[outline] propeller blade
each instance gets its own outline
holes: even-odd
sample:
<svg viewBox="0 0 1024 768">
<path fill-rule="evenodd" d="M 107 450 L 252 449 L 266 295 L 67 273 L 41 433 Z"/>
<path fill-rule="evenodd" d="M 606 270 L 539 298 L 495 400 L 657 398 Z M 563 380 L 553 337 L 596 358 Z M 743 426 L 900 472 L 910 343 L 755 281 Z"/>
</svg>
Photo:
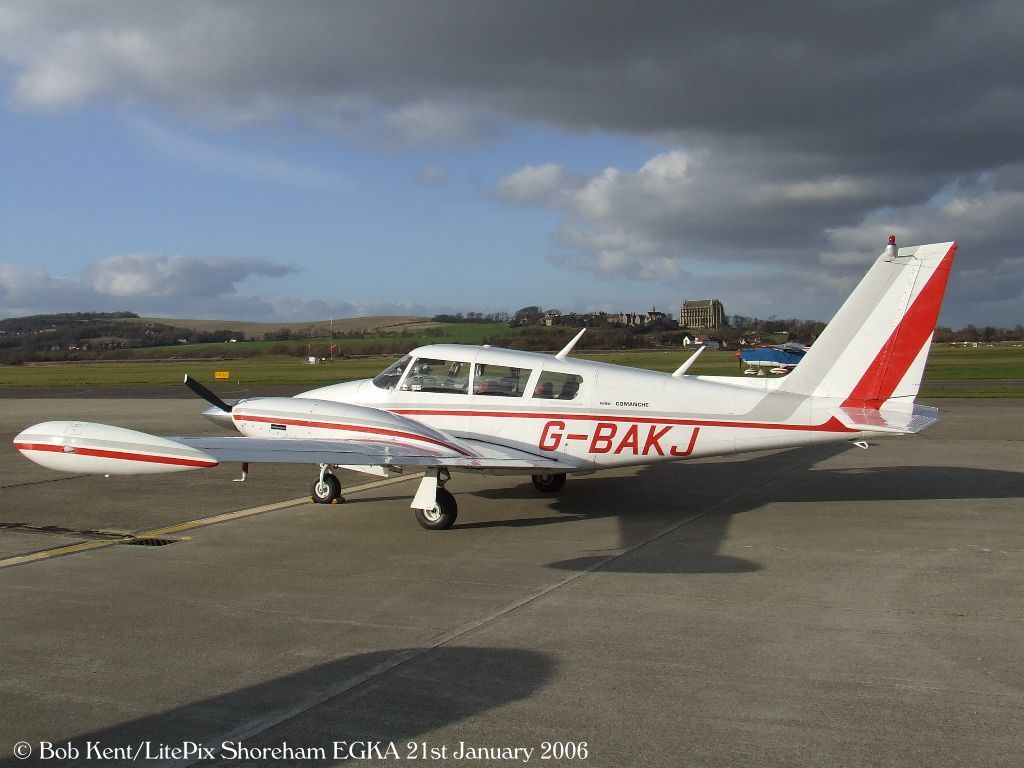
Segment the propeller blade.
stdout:
<svg viewBox="0 0 1024 768">
<path fill-rule="evenodd" d="M 216 407 L 227 413 L 231 412 L 232 407 L 229 405 L 210 390 L 187 374 L 186 373 L 184 382 L 192 391 Z"/>
</svg>

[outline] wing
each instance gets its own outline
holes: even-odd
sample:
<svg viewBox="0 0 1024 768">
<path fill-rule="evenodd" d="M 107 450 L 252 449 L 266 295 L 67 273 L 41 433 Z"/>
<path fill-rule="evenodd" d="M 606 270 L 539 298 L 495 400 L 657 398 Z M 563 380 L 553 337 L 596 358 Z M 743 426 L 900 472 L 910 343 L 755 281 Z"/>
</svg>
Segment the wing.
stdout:
<svg viewBox="0 0 1024 768">
<path fill-rule="evenodd" d="M 406 421 L 402 429 L 394 429 L 396 422 L 391 418 L 386 427 L 348 424 L 339 438 L 217 436 L 205 437 L 161 437 L 119 427 L 85 422 L 45 422 L 26 429 L 14 439 L 14 445 L 26 458 L 49 468 L 67 472 L 128 475 L 164 473 L 212 467 L 221 462 L 267 462 L 396 467 L 454 467 L 515 473 L 568 472 L 580 467 L 580 463 L 557 454 L 544 454 L 527 446 L 498 441 L 487 436 L 470 433 L 448 434 Z"/>
<path fill-rule="evenodd" d="M 568 472 L 579 467 L 579 463 L 562 456 L 544 455 L 470 433 L 458 433 L 460 445 L 473 449 L 459 452 L 441 447 L 430 447 L 397 441 L 304 439 L 300 438 L 274 439 L 238 436 L 190 437 L 170 437 L 165 439 L 202 452 L 218 462 L 291 463 L 401 467 L 408 466 L 441 466 L 473 469 L 533 472 L 544 471 Z"/>
<path fill-rule="evenodd" d="M 537 447 L 493 438 L 483 434 L 440 430 L 413 419 L 376 407 L 307 398 L 262 398 L 240 403 L 231 409 L 231 420 L 246 437 L 169 438 L 175 442 L 202 451 L 220 461 L 314 463 L 340 465 L 456 467 L 511 471 L 567 471 L 580 465 L 558 454 L 540 451 Z"/>
</svg>

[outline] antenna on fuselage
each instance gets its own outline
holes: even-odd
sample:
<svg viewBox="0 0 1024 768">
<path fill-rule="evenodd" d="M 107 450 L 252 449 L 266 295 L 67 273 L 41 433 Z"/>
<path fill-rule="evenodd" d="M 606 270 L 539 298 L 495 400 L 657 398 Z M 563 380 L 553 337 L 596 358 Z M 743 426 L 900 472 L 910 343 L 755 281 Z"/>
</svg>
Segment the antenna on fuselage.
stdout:
<svg viewBox="0 0 1024 768">
<path fill-rule="evenodd" d="M 566 358 L 577 342 L 585 332 L 586 328 L 584 327 L 562 350 L 555 355 L 556 359 L 563 360 Z"/>
<path fill-rule="evenodd" d="M 701 345 L 676 371 L 672 373 L 672 378 L 681 378 L 690 367 L 707 347 Z"/>
</svg>

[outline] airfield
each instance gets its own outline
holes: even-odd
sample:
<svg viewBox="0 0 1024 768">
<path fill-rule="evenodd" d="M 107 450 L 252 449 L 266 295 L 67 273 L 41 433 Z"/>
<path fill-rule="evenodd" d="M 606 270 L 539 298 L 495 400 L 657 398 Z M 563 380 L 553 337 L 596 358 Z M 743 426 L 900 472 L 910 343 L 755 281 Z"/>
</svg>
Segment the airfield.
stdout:
<svg viewBox="0 0 1024 768">
<path fill-rule="evenodd" d="M 217 434 L 195 399 L 0 399 L 0 712 L 0 766 L 87 764 L 362 765 L 513 765 L 528 764 L 596 766 L 1018 766 L 1024 747 L 1019 715 L 1024 711 L 1024 411 L 1019 400 L 929 399 L 943 419 L 922 435 L 874 440 L 868 451 L 847 445 L 759 453 L 576 477 L 556 496 L 537 494 L 528 479 L 455 475 L 448 487 L 458 498 L 461 517 L 450 532 L 423 531 L 408 510 L 416 475 L 383 484 L 366 475 L 344 474 L 347 503 L 325 507 L 307 502 L 313 467 L 256 467 L 246 483 L 234 483 L 239 467 L 144 478 L 67 477 L 40 468 L 15 453 L 10 440 L 23 427 L 47 419 L 80 418 L 163 434 Z M 40 760 L 44 741 L 70 759 Z M 14 757 L 22 741 L 30 748 L 27 760 Z"/>
</svg>

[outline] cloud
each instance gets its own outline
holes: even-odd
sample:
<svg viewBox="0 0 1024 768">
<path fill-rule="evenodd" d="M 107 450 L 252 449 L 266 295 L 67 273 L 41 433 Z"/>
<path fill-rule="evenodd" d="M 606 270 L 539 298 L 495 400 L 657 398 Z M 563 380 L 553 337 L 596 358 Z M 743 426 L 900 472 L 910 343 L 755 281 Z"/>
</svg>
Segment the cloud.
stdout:
<svg viewBox="0 0 1024 768">
<path fill-rule="evenodd" d="M 74 310 L 111 311 L 129 309 L 145 313 L 180 312 L 210 312 L 213 306 L 220 310 L 238 300 L 243 307 L 246 300 L 237 290 L 240 284 L 251 277 L 281 277 L 296 271 L 291 267 L 257 259 L 234 259 L 202 258 L 169 254 L 125 254 L 103 258 L 88 266 L 80 277 L 54 276 L 42 270 L 11 264 L 0 264 L 0 317 Z"/>
<path fill-rule="evenodd" d="M 636 170 L 609 167 L 593 174 L 572 174 L 557 164 L 524 167 L 497 181 L 493 192 L 501 201 L 561 211 L 566 218 L 558 233 L 559 244 L 584 251 L 601 252 L 611 237 L 635 256 L 709 261 L 747 261 L 768 255 L 789 260 L 806 258 L 807 244 L 821 241 L 822 227 L 839 226 L 872 207 L 882 182 L 863 176 L 789 177 L 781 167 L 769 182 L 762 179 L 763 165 L 750 156 L 732 155 L 706 150 L 690 151 L 675 149 L 652 157 Z"/>
<path fill-rule="evenodd" d="M 558 211 L 563 215 L 548 257 L 555 264 L 589 271 L 606 280 L 656 281 L 684 287 L 698 273 L 719 292 L 728 291 L 734 305 L 753 308 L 764 304 L 763 286 L 778 285 L 771 297 L 786 296 L 800 307 L 791 314 L 828 318 L 883 247 L 890 231 L 904 244 L 959 240 L 961 249 L 943 316 L 945 322 L 965 324 L 979 315 L 998 316 L 1003 324 L 1016 325 L 1024 298 L 1024 261 L 1021 257 L 1019 223 L 1024 217 L 1024 191 L 1016 185 L 1023 174 L 1017 166 L 957 179 L 940 188 L 904 185 L 897 180 L 851 175 L 813 179 L 788 178 L 782 167 L 771 181 L 764 181 L 754 159 L 675 150 L 654 156 L 635 171 L 610 167 L 590 175 L 571 174 L 560 165 L 526 166 L 497 181 L 493 194 L 503 201 Z M 732 277 L 721 277 L 722 265 L 731 265 Z"/>
<path fill-rule="evenodd" d="M 384 131 L 383 141 L 388 145 L 408 148 L 438 144 L 459 144 L 484 140 L 498 134 L 497 119 L 481 110 L 462 105 L 422 100 L 403 105 L 382 115 L 381 120 Z"/>
<path fill-rule="evenodd" d="M 211 297 L 231 292 L 238 283 L 252 276 L 280 277 L 295 272 L 294 268 L 255 259 L 205 259 L 187 256 L 162 254 L 129 254 L 106 257 L 89 266 L 82 283 L 98 295 L 130 299 L 161 297 Z"/>
<path fill-rule="evenodd" d="M 72 4 L 39 0 L 29 5 L 8 2 L 0 19 L 0 55 L 14 67 L 14 98 L 26 108 L 60 108 L 95 99 L 143 101 L 193 114 L 230 119 L 322 118 L 375 112 L 405 138 L 442 141 L 487 133 L 495 115 L 567 128 L 669 136 L 682 144 L 699 136 L 834 156 L 841 174 L 865 161 L 893 158 L 904 164 L 957 169 L 1002 163 L 1017 153 L 1022 73 L 1019 64 L 1020 5 L 1012 0 L 981 0 L 968 6 L 954 0 L 910 0 L 883 9 L 833 0 L 778 7 L 721 2 L 653 3 L 639 11 L 613 1 L 487 4 L 456 0 L 425 7 L 413 0 L 305 4 L 300 12 L 273 2 L 138 4 L 115 2 Z"/>
<path fill-rule="evenodd" d="M 251 279 L 282 277 L 298 271 L 291 267 L 257 259 L 203 258 L 170 254 L 125 254 L 102 258 L 91 264 L 77 277 L 54 276 L 43 270 L 0 262 L 0 318 L 73 311 L 132 311 L 144 316 L 290 322 L 336 318 L 372 316 L 432 316 L 436 314 L 470 311 L 493 312 L 504 308 L 380 300 L 315 299 L 284 294 L 279 290 L 263 295 L 245 289 L 245 282 Z"/>
<path fill-rule="evenodd" d="M 548 163 L 537 166 L 527 166 L 498 181 L 495 191 L 498 197 L 508 202 L 522 204 L 548 205 L 556 202 L 555 196 L 562 192 L 568 176 L 562 167 L 554 163 Z"/>
</svg>

